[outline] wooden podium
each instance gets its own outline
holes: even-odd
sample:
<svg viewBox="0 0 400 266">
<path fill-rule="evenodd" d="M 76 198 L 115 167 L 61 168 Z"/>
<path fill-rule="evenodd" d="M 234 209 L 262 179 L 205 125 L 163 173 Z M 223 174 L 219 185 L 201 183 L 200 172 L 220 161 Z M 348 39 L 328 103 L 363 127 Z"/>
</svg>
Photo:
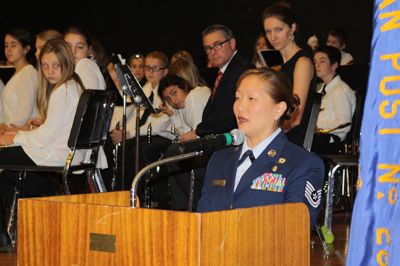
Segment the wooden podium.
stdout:
<svg viewBox="0 0 400 266">
<path fill-rule="evenodd" d="M 24 199 L 19 200 L 18 221 L 18 236 L 17 249 L 18 265 L 145 265 L 294 265 L 310 265 L 310 230 L 308 209 L 303 203 L 287 204 L 205 213 L 195 213 L 135 208 L 130 208 L 130 193 L 126 192 L 117 192 Z"/>
</svg>

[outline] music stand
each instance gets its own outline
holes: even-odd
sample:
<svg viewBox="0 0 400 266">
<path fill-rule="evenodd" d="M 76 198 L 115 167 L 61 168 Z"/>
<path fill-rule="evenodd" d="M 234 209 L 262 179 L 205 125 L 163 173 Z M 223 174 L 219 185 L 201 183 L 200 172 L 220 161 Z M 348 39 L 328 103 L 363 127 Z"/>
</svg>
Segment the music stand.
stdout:
<svg viewBox="0 0 400 266">
<path fill-rule="evenodd" d="M 147 97 L 143 91 L 142 87 L 132 72 L 128 65 L 124 65 L 120 62 L 115 64 L 115 68 L 118 78 L 121 83 L 124 97 L 123 127 L 122 132 L 122 187 L 124 187 L 124 170 L 125 152 L 126 130 L 126 95 L 131 96 L 135 105 L 136 111 L 136 135 L 135 158 L 135 176 L 139 171 L 139 147 L 140 127 L 139 123 L 140 119 L 140 108 L 150 108 L 150 113 L 157 113 L 151 102 Z"/>
<path fill-rule="evenodd" d="M 278 66 L 282 64 L 283 63 L 283 59 L 279 51 L 277 50 L 269 49 L 271 50 L 265 50 L 259 51 L 257 52 L 260 59 L 265 65 L 269 67 Z"/>
</svg>

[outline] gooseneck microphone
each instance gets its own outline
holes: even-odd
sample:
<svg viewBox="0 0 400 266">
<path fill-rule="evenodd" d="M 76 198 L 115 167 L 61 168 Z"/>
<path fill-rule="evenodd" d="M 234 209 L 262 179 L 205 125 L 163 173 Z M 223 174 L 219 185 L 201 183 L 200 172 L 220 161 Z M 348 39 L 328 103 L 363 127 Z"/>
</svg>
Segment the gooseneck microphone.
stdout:
<svg viewBox="0 0 400 266">
<path fill-rule="evenodd" d="M 183 142 L 174 144 L 178 152 L 178 154 L 182 154 L 197 151 L 202 151 L 205 153 L 211 154 L 214 151 L 220 149 L 224 147 L 233 145 L 236 146 L 241 144 L 244 142 L 245 136 L 241 130 L 237 129 L 234 129 L 228 133 L 220 134 L 214 134 L 208 135 L 202 138 Z"/>
</svg>

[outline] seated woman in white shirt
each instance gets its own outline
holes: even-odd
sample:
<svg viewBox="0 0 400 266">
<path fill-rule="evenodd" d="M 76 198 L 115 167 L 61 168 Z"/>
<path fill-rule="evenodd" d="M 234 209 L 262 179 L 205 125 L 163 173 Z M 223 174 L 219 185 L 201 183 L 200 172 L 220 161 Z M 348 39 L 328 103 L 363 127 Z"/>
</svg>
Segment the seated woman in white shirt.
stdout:
<svg viewBox="0 0 400 266">
<path fill-rule="evenodd" d="M 36 114 L 36 109 L 35 102 L 38 85 L 38 75 L 36 70 L 33 66 L 30 61 L 33 61 L 34 56 L 32 51 L 33 39 L 29 32 L 24 29 L 14 29 L 7 32 L 4 39 L 6 59 L 15 67 L 15 72 L 2 91 L 0 95 L 0 129 L 7 127 L 9 125 L 20 127 Z"/>
<path fill-rule="evenodd" d="M 15 146 L 0 149 L 0 169 L 6 165 L 32 165 L 63 166 L 69 152 L 69 149 L 67 144 L 79 99 L 84 87 L 79 77 L 74 71 L 74 60 L 71 51 L 66 43 L 60 39 L 55 39 L 47 42 L 40 53 L 39 60 L 39 88 L 37 102 L 39 113 L 39 119 L 43 121 L 41 125 L 34 129 L 27 131 L 8 131 L 0 136 L 0 145 L 10 144 L 14 144 Z M 12 199 L 16 176 L 5 171 L 0 174 L 0 194 L 6 204 L 10 204 Z M 44 185 L 41 176 L 36 178 L 37 183 L 32 180 L 29 176 L 23 190 L 29 193 L 31 189 L 36 190 L 39 195 L 42 190 L 48 190 L 51 184 Z M 0 217 L 0 237 L 4 232 L 4 220 Z M 78 160 L 82 160 L 84 154 L 76 153 L 74 159 Z M 7 244 L 8 241 L 4 241 L 0 244 Z M 0 206 L 0 216 L 3 208 Z"/>
<path fill-rule="evenodd" d="M 76 27 L 69 27 L 64 34 L 64 40 L 67 42 L 71 49 L 75 60 L 75 71 L 81 79 L 86 89 L 91 89 L 106 90 L 106 84 L 103 76 L 98 65 L 97 66 L 96 62 L 88 58 L 89 57 L 92 45 L 92 39 L 90 35 L 87 31 L 82 28 Z"/>
</svg>

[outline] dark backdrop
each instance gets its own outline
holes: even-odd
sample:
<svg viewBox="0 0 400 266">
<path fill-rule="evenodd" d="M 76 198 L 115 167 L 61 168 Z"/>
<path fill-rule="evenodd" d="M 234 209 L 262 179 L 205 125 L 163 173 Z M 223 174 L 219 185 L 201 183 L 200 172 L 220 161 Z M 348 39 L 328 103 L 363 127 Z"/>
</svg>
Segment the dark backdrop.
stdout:
<svg viewBox="0 0 400 266">
<path fill-rule="evenodd" d="M 205 58 L 201 44 L 201 31 L 209 25 L 216 23 L 225 24 L 232 28 L 237 39 L 239 50 L 250 57 L 252 56 L 254 43 L 257 35 L 262 32 L 261 15 L 264 8 L 275 1 L 245 0 L 205 0 L 201 1 L 157 0 L 103 1 L 105 0 L 87 1 L 66 0 L 68 1 L 36 2 L 34 7 L 27 8 L 25 2 L 15 1 L 7 1 L 2 4 L 2 11 L 0 17 L 0 32 L 2 45 L 5 30 L 14 27 L 23 27 L 27 29 L 33 34 L 48 28 L 53 28 L 63 31 L 67 26 L 76 25 L 88 27 L 94 36 L 102 42 L 110 53 L 115 52 L 122 53 L 125 58 L 135 52 L 146 53 L 153 50 L 160 50 L 170 56 L 177 50 L 184 49 L 190 51 L 198 64 L 205 64 Z M 369 62 L 369 55 L 372 19 L 372 1 L 342 0 L 291 0 L 290 2 L 298 18 L 300 29 L 298 40 L 299 44 L 303 46 L 309 36 L 316 34 L 321 41 L 325 42 L 327 30 L 338 26 L 346 28 L 350 36 L 347 50 L 358 60 L 364 63 Z M 1 48 L 0 59 L 4 59 L 4 52 Z"/>
</svg>

